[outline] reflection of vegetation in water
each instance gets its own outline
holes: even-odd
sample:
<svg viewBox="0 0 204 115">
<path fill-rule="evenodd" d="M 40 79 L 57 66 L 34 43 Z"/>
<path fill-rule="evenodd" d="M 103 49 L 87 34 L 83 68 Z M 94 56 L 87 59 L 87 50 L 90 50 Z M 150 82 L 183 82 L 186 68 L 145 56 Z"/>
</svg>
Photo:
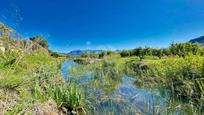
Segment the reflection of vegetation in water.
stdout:
<svg viewBox="0 0 204 115">
<path fill-rule="evenodd" d="M 116 62 L 112 60 L 105 60 L 100 63 L 102 63 L 101 66 L 97 67 L 96 66 L 94 71 L 95 75 L 96 81 L 95 85 L 99 84 L 98 85 L 98 87 L 99 87 L 103 88 L 105 92 L 109 93 L 113 91 L 114 89 L 118 88 L 118 87 L 121 82 L 122 77 L 124 73 L 123 72 L 123 67 L 121 67 L 121 65 Z"/>
<path fill-rule="evenodd" d="M 181 103 L 176 104 L 173 97 L 169 100 L 169 102 L 170 108 L 174 110 L 175 109 L 179 110 L 180 109 L 185 109 L 185 111 L 190 110 L 191 112 L 195 112 L 198 113 L 202 112 L 203 102 L 203 98 L 202 98 L 204 94 L 202 91 L 203 91 L 203 82 L 202 77 L 203 79 L 204 61 L 203 57 L 197 56 L 186 56 L 188 57 L 180 58 L 172 58 L 157 60 L 151 60 L 140 62 L 128 63 L 127 66 L 127 72 L 132 75 L 139 75 L 138 80 L 139 78 L 140 82 L 137 82 L 137 84 L 152 88 L 159 87 L 164 87 L 168 88 L 165 90 L 169 90 L 171 91 L 171 95 L 176 97 L 180 101 L 184 100 L 188 102 L 181 105 Z"/>
<path fill-rule="evenodd" d="M 106 58 L 108 59 L 100 60 L 96 61 L 95 63 L 76 66 L 68 71 L 71 76 L 73 76 L 78 80 L 82 79 L 87 77 L 86 74 L 90 75 L 94 78 L 92 80 L 87 83 L 81 84 L 81 87 L 84 89 L 86 101 L 85 99 L 85 103 L 86 102 L 88 106 L 86 108 L 90 114 L 111 113 L 117 113 L 115 112 L 119 110 L 114 107 L 116 106 L 111 106 L 111 103 L 108 103 L 108 105 L 109 109 L 102 107 L 103 103 L 105 103 L 110 102 L 107 100 L 112 100 L 114 104 L 115 103 L 121 104 L 120 106 L 122 106 L 122 104 L 117 98 L 112 99 L 111 95 L 113 94 L 116 89 L 118 89 L 122 81 L 122 78 L 124 74 L 124 65 L 120 63 L 124 62 L 123 61 L 115 59 L 116 58 Z M 124 108 L 123 112 L 125 110 Z"/>
<path fill-rule="evenodd" d="M 121 82 L 122 77 L 124 74 L 123 69 L 124 71 L 124 66 L 116 61 L 118 61 L 119 60 L 115 60 L 111 58 L 112 59 L 101 60 L 94 63 L 93 64 L 83 65 L 75 67 L 74 67 L 70 70 L 69 71 L 70 75 L 75 76 L 79 76 L 76 78 L 80 79 L 80 77 L 84 77 L 83 75 L 87 74 L 88 73 L 92 73 L 94 79 L 89 85 L 94 87 L 97 88 L 103 89 L 106 93 L 110 93 L 111 92 L 118 87 Z"/>
</svg>

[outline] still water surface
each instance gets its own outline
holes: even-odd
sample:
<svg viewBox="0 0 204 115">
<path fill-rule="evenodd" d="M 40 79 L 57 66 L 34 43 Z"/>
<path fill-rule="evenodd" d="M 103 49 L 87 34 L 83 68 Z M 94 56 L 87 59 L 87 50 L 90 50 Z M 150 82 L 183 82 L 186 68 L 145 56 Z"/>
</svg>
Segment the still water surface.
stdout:
<svg viewBox="0 0 204 115">
<path fill-rule="evenodd" d="M 88 100 L 89 104 L 93 105 L 94 110 L 93 114 L 99 114 L 104 115 L 102 114 L 129 115 L 142 114 L 149 115 L 160 114 L 164 115 L 167 114 L 166 99 L 165 97 L 161 96 L 160 96 L 155 89 L 154 93 L 149 91 L 148 89 L 143 88 L 139 88 L 134 85 L 134 81 L 137 80 L 133 78 L 124 74 L 121 80 L 115 81 L 110 81 L 112 82 L 113 86 L 99 85 L 104 83 L 105 82 L 111 82 L 109 81 L 100 80 L 97 80 L 99 79 L 94 77 L 94 73 L 90 72 L 85 73 L 79 77 L 76 78 L 76 77 L 69 73 L 69 70 L 73 68 L 74 67 L 81 66 L 83 66 L 78 64 L 71 60 L 66 60 L 62 65 L 62 69 L 61 69 L 64 79 L 69 80 L 70 80 L 77 83 L 78 85 L 82 87 L 85 92 L 86 98 Z M 91 99 L 88 98 L 91 97 Z"/>
</svg>

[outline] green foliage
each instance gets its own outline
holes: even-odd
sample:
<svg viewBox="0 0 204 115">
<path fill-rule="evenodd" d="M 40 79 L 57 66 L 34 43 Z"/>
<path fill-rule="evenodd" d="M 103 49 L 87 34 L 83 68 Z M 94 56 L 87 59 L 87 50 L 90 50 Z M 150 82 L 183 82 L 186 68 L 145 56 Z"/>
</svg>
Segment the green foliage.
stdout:
<svg viewBox="0 0 204 115">
<path fill-rule="evenodd" d="M 90 57 L 89 56 L 89 54 L 85 54 L 87 53 L 83 54 L 82 53 L 81 57 L 86 58 Z"/>
<path fill-rule="evenodd" d="M 46 83 L 48 84 L 44 87 L 40 85 L 42 84 L 38 81 L 37 81 L 35 86 L 34 89 L 34 96 L 38 99 L 43 100 L 41 101 L 46 101 L 50 99 L 51 98 L 55 101 L 60 108 L 64 107 L 66 108 L 70 111 L 74 110 L 81 109 L 83 105 L 83 97 L 82 93 L 79 89 L 75 84 L 70 82 L 58 84 L 54 84 Z"/>
<path fill-rule="evenodd" d="M 60 54 L 56 52 L 52 52 L 51 55 L 51 56 L 56 58 L 62 56 Z"/>
<path fill-rule="evenodd" d="M 171 44 L 170 48 L 169 49 L 173 55 L 175 55 L 182 56 L 182 57 L 186 56 L 190 54 L 197 55 L 201 55 L 203 53 L 203 49 L 201 45 L 200 47 L 200 44 L 196 43 L 178 43 L 174 44 Z"/>
<path fill-rule="evenodd" d="M 203 81 L 204 76 L 203 71 L 204 73 L 204 58 L 200 56 L 196 56 L 192 54 L 191 55 L 183 57 L 178 57 L 170 58 L 155 60 L 151 60 L 132 62 L 128 62 L 126 67 L 126 71 L 128 75 L 133 76 L 137 76 L 137 80 L 135 82 L 136 87 L 147 88 L 151 90 L 160 89 L 166 90 L 164 91 L 169 93 L 170 98 L 168 102 L 169 110 L 170 111 L 177 111 L 178 109 L 177 107 L 182 105 L 182 107 L 178 110 L 184 109 L 185 112 L 189 112 L 188 114 L 196 113 L 201 114 L 203 113 L 203 106 L 204 108 L 203 102 L 204 102 L 203 98 L 204 94 L 203 90 L 204 86 L 204 79 Z M 175 100 L 179 102 L 175 104 Z"/>
<path fill-rule="evenodd" d="M 59 52 L 55 52 L 51 50 L 49 50 L 50 56 L 57 58 L 59 57 L 63 57 L 63 55 L 58 53 Z"/>
<path fill-rule="evenodd" d="M 60 55 L 55 52 L 50 52 L 52 56 L 49 55 L 45 50 L 33 51 L 31 48 L 36 46 L 38 49 L 39 45 L 47 49 L 48 45 L 47 41 L 41 36 L 37 36 L 29 39 L 34 42 L 31 44 L 27 44 L 32 46 L 22 47 L 16 47 L 12 45 L 13 49 L 9 49 L 4 53 L 0 53 L 0 109 L 1 111 L 3 106 L 3 114 L 22 114 L 26 111 L 36 109 L 32 107 L 37 103 L 47 101 L 50 99 L 52 99 L 56 102 L 60 109 L 62 107 L 66 108 L 69 111 L 73 110 L 77 111 L 79 109 L 83 107 L 83 98 L 82 91 L 73 83 L 63 81 L 65 80 L 61 77 L 60 68 L 61 60 L 58 58 L 52 58 Z M 10 44 L 10 41 L 3 41 L 7 44 Z M 17 40 L 16 40 L 16 43 L 23 43 Z M 15 43 L 14 40 L 12 40 L 12 43 Z M 3 97 L 6 100 L 2 100 Z M 11 98 L 13 100 L 8 100 Z M 1 114 L 2 110 L 0 113 Z"/>
<path fill-rule="evenodd" d="M 138 56 L 141 58 L 144 58 L 146 56 L 155 56 L 160 58 L 166 56 L 173 56 L 177 55 L 181 57 L 183 57 L 187 56 L 191 54 L 196 55 L 203 55 L 204 49 L 203 51 L 203 47 L 200 44 L 196 43 L 174 43 L 176 44 L 170 44 L 172 45 L 168 48 L 164 49 L 145 48 L 141 48 L 141 47 L 133 49 L 134 50 L 124 50 L 120 52 L 121 57 Z"/>
<path fill-rule="evenodd" d="M 145 55 L 143 58 L 143 59 L 150 60 L 155 60 L 160 59 L 156 56 L 149 56 Z"/>
<path fill-rule="evenodd" d="M 29 39 L 35 43 L 39 44 L 40 45 L 44 48 L 48 49 L 48 43 L 46 39 L 42 36 L 36 36 Z"/>
<path fill-rule="evenodd" d="M 111 60 L 104 60 L 102 63 L 102 70 L 104 74 L 104 76 L 106 76 L 111 77 L 111 78 L 116 80 L 117 79 L 121 78 L 123 74 L 123 69 L 124 69 L 122 64 L 121 64 L 118 62 L 114 60 L 110 61 Z"/>
<path fill-rule="evenodd" d="M 106 54 L 106 52 L 102 51 L 104 52 L 99 53 L 99 58 L 101 59 L 102 57 L 103 59 Z"/>
<path fill-rule="evenodd" d="M 112 55 L 115 54 L 113 51 L 100 51 L 102 52 L 90 53 L 85 53 L 80 56 L 83 58 L 96 58 L 103 59 L 104 58 Z"/>
<path fill-rule="evenodd" d="M 110 55 L 114 53 L 115 52 L 109 51 L 107 51 L 107 55 Z"/>
<path fill-rule="evenodd" d="M 19 93 L 19 100 L 17 100 L 17 104 L 13 107 L 12 111 L 6 111 L 9 113 L 19 113 L 24 110 L 25 110 L 26 106 L 27 105 L 22 103 L 26 100 L 31 101 L 35 100 L 34 102 L 42 101 L 46 101 L 50 99 L 50 98 L 54 100 L 58 105 L 60 107 L 64 107 L 68 109 L 66 110 L 76 110 L 82 108 L 83 104 L 83 100 L 82 93 L 76 85 L 72 83 L 66 83 L 62 80 L 61 75 L 59 70 L 60 68 L 59 63 L 60 65 L 60 60 L 51 57 L 47 54 L 42 52 L 40 53 L 24 54 L 20 54 L 13 52 L 6 52 L 5 55 L 0 55 L 0 62 L 2 63 L 0 69 L 1 72 L 0 77 L 0 88 L 12 90 L 20 92 Z M 23 101 L 20 100 L 25 100 Z"/>
<path fill-rule="evenodd" d="M 131 53 L 129 52 L 131 51 L 125 50 L 124 50 L 120 52 L 121 57 L 129 57 Z"/>
<path fill-rule="evenodd" d="M 16 51 L 7 51 L 9 52 L 5 52 L 5 53 L 0 55 L 0 60 L 1 66 L 5 67 L 6 66 L 11 66 L 14 62 L 15 64 L 15 62 L 20 55 L 20 52 Z"/>
<path fill-rule="evenodd" d="M 204 70 L 204 58 L 200 56 L 198 56 L 190 55 L 183 58 L 171 58 L 156 60 L 151 60 L 144 62 L 128 63 L 127 65 L 128 67 L 127 72 L 132 75 L 136 75 L 140 77 L 138 78 L 143 81 L 145 84 L 143 85 L 149 85 L 152 87 L 154 86 L 159 87 L 166 87 L 170 90 L 171 90 L 173 95 L 180 98 L 185 98 L 195 100 L 199 100 L 204 94 L 202 90 L 203 90 L 203 81 L 202 79 L 204 78 L 203 74 Z"/>
<path fill-rule="evenodd" d="M 135 62 L 140 60 L 140 57 L 136 56 L 132 56 L 132 57 L 125 58 L 125 62 Z"/>
</svg>

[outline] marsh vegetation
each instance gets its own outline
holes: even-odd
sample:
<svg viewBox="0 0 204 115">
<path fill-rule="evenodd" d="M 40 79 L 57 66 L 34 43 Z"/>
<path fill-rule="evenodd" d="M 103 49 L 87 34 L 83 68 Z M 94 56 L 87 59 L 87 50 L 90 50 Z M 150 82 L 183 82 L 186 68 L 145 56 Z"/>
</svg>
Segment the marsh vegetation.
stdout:
<svg viewBox="0 0 204 115">
<path fill-rule="evenodd" d="M 203 100 L 204 92 L 204 51 L 202 46 L 197 43 L 179 43 L 171 44 L 169 48 L 162 49 L 146 48 L 138 48 L 131 50 L 125 50 L 118 52 L 108 51 L 92 54 L 85 54 L 79 57 L 67 57 L 50 50 L 47 41 L 41 36 L 37 36 L 27 40 L 20 40 L 10 37 L 8 33 L 4 33 L 1 37 L 2 46 L 0 54 L 0 114 L 49 114 L 53 113 L 58 114 L 123 114 L 193 114 L 203 115 L 204 111 Z M 1 28 L 5 28 L 10 29 L 6 26 L 1 24 Z"/>
</svg>

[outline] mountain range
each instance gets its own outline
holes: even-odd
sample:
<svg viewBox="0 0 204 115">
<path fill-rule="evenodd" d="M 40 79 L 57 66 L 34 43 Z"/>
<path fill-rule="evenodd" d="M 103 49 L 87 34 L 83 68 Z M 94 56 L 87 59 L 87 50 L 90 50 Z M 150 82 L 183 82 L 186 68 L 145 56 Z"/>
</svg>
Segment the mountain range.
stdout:
<svg viewBox="0 0 204 115">
<path fill-rule="evenodd" d="M 202 44 L 200 45 L 204 46 L 204 36 L 200 36 L 200 37 L 190 40 L 190 42 L 195 43 L 197 43 L 195 42 Z"/>
<path fill-rule="evenodd" d="M 75 56 L 80 56 L 87 53 L 92 53 L 90 54 L 99 53 L 103 51 L 104 50 L 72 50 L 74 51 L 70 51 L 69 53 L 63 53 L 64 55 Z"/>
</svg>

